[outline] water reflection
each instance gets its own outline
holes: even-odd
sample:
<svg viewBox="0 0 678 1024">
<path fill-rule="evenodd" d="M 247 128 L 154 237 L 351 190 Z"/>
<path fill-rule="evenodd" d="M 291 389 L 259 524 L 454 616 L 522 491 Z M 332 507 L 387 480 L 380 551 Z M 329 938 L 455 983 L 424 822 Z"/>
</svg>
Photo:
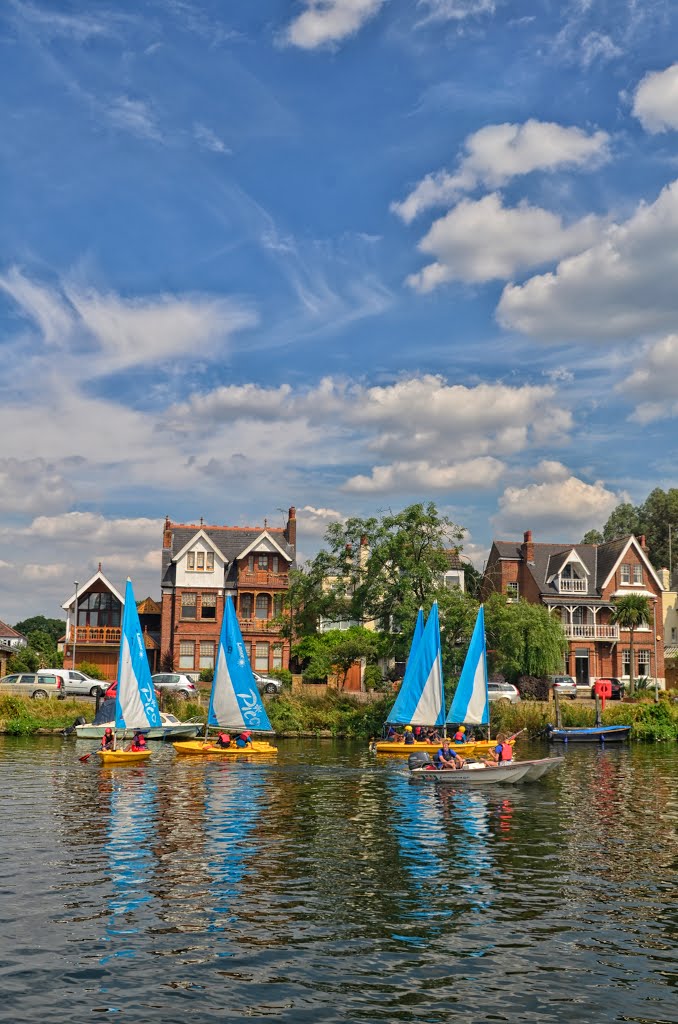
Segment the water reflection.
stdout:
<svg viewBox="0 0 678 1024">
<path fill-rule="evenodd" d="M 145 767 L 135 768 L 128 767 L 121 769 L 102 770 L 101 792 L 108 790 L 110 801 L 108 839 L 104 846 L 109 861 L 112 892 L 108 904 L 110 916 L 106 931 L 110 934 L 133 934 L 139 931 L 138 919 L 146 904 L 151 900 L 151 885 L 156 866 L 152 840 L 155 831 L 157 810 L 156 803 L 157 785 Z M 125 951 L 117 950 L 115 955 L 125 955 Z"/>
</svg>

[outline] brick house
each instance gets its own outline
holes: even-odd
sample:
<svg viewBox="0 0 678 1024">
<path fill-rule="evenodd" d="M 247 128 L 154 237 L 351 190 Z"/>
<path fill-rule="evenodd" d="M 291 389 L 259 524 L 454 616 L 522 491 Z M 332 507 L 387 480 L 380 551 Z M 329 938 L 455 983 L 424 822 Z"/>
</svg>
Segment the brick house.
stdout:
<svg viewBox="0 0 678 1024">
<path fill-rule="evenodd" d="M 117 676 L 124 598 L 103 573 L 100 562 L 97 572 L 77 589 L 61 606 L 66 613 L 66 632 L 60 647 L 63 651 L 64 667 L 77 668 L 83 663 L 92 664 L 100 670 L 106 679 L 114 680 Z M 145 645 L 151 672 L 157 671 L 159 662 L 159 606 L 148 597 L 144 602 L 137 603 L 139 611 L 150 602 L 156 612 L 154 629 L 152 616 L 148 616 L 145 625 L 141 616 Z"/>
<path fill-rule="evenodd" d="M 0 643 L 5 647 L 9 649 L 13 652 L 27 645 L 27 638 L 22 634 L 12 627 L 1 621 L 0 622 Z"/>
<path fill-rule="evenodd" d="M 664 642 L 662 604 L 663 585 L 649 560 L 644 537 L 631 536 L 598 545 L 535 543 L 528 529 L 522 542 L 493 541 L 484 574 L 483 597 L 494 591 L 507 595 L 510 600 L 524 599 L 529 602 L 542 604 L 560 620 L 569 643 L 563 671 L 576 677 L 578 686 L 587 687 L 600 675 L 628 679 L 630 666 L 629 632 L 610 623 L 616 599 L 631 593 L 647 596 L 653 611 L 653 621 L 634 632 L 635 677 L 657 677 L 660 686 L 664 685 Z"/>
<path fill-rule="evenodd" d="M 161 579 L 161 659 L 164 668 L 171 661 L 173 669 L 197 678 L 202 669 L 213 669 L 223 615 L 225 596 L 232 596 L 252 668 L 261 673 L 289 667 L 289 642 L 270 621 L 282 612 L 284 596 L 289 586 L 289 569 L 295 565 L 296 545 L 296 511 L 292 506 L 284 529 L 265 526 L 239 527 L 173 523 L 168 517 L 164 524 Z"/>
</svg>

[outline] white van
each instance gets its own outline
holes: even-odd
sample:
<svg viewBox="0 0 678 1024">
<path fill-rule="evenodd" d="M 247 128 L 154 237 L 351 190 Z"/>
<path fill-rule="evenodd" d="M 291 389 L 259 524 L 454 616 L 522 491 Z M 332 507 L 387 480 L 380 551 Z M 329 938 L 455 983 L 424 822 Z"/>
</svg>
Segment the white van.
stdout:
<svg viewBox="0 0 678 1024">
<path fill-rule="evenodd" d="M 100 688 L 104 690 L 107 684 L 91 678 L 85 675 L 81 671 L 70 669 L 40 669 L 37 674 L 57 675 L 62 681 L 62 687 L 63 691 L 66 696 L 91 696 L 95 697 L 98 693 Z"/>
</svg>

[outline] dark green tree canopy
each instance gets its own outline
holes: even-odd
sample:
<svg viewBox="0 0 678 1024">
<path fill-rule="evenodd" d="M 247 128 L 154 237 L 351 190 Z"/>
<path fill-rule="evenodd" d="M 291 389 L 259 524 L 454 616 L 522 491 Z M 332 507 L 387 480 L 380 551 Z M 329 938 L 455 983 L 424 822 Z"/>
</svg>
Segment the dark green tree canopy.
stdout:
<svg viewBox="0 0 678 1024">
<path fill-rule="evenodd" d="M 638 537 L 645 536 L 651 562 L 656 569 L 672 566 L 676 562 L 675 553 L 678 531 L 678 487 L 664 491 L 660 488 L 655 488 L 641 505 L 635 506 L 629 503 L 622 503 L 614 510 L 603 527 L 602 536 L 604 541 L 609 541 L 633 534 Z M 584 537 L 583 543 L 600 543 L 601 541 L 592 539 L 600 536 L 599 531 L 591 530 Z"/>
<path fill-rule="evenodd" d="M 47 633 L 52 639 L 55 647 L 60 639 L 64 636 L 66 627 L 65 621 L 53 618 L 47 618 L 42 615 L 37 615 L 15 623 L 13 628 L 28 638 L 30 633 L 37 631 L 41 631 Z"/>
</svg>

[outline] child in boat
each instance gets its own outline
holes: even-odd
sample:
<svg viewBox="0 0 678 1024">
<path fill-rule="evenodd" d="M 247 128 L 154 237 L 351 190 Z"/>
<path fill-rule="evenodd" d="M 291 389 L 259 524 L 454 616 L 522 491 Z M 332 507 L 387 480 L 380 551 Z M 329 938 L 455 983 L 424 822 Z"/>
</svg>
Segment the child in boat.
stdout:
<svg viewBox="0 0 678 1024">
<path fill-rule="evenodd" d="M 466 742 L 466 730 L 464 725 L 460 725 L 454 734 L 452 738 L 454 743 L 461 743 Z"/>
<path fill-rule="evenodd" d="M 148 749 L 146 739 L 143 733 L 137 730 L 134 735 L 132 742 L 129 748 L 130 751 L 137 752 L 145 751 Z"/>
<path fill-rule="evenodd" d="M 251 733 L 249 731 L 245 731 L 240 733 L 236 738 L 236 748 L 242 748 L 251 747 L 252 745 Z"/>
<path fill-rule="evenodd" d="M 231 747 L 231 738 L 229 734 L 225 732 L 220 732 L 216 740 L 215 745 L 218 747 L 225 749 Z"/>
<path fill-rule="evenodd" d="M 406 725 L 404 731 L 404 743 L 410 745 L 415 744 L 415 738 L 413 733 L 413 729 L 411 725 Z"/>
<path fill-rule="evenodd" d="M 488 758 L 483 760 L 489 766 L 507 764 L 511 762 L 513 758 L 513 750 L 504 733 L 500 732 L 496 736 L 497 744 L 493 749 L 488 752 Z"/>
<path fill-rule="evenodd" d="M 101 750 L 115 750 L 115 737 L 112 728 L 108 727 L 107 726 L 101 740 Z"/>
<path fill-rule="evenodd" d="M 465 765 L 465 760 L 455 751 L 450 747 L 448 739 L 444 739 L 440 748 L 434 758 L 434 763 L 437 769 L 442 770 L 453 770 L 461 768 Z"/>
</svg>

